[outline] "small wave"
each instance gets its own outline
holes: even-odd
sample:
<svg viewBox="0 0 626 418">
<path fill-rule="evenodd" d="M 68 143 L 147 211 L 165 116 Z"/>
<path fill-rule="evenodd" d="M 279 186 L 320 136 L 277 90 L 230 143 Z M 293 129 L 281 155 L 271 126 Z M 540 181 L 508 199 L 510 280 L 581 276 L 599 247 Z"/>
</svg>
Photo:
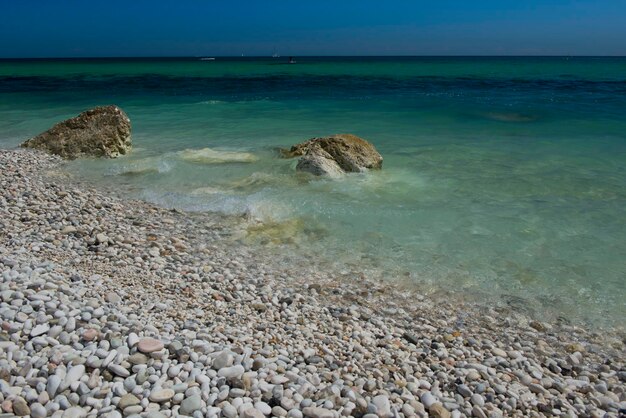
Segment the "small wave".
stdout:
<svg viewBox="0 0 626 418">
<path fill-rule="evenodd" d="M 536 120 L 536 117 L 519 113 L 511 112 L 491 112 L 484 115 L 490 119 L 502 122 L 530 122 Z"/>
<path fill-rule="evenodd" d="M 208 100 L 204 101 L 198 102 L 195 104 L 204 105 L 215 105 L 225 103 L 224 101 L 218 100 Z"/>
<path fill-rule="evenodd" d="M 195 163 L 212 164 L 235 163 L 250 163 L 258 160 L 257 156 L 249 152 L 229 151 L 225 151 L 208 148 L 204 148 L 200 149 L 187 149 L 179 152 L 178 154 L 180 158 L 186 161 Z"/>
<path fill-rule="evenodd" d="M 291 184 L 288 182 L 293 182 L 290 177 L 276 175 L 276 174 L 265 172 L 255 172 L 245 177 L 236 179 L 235 179 L 227 183 L 228 187 L 241 192 L 257 190 L 266 187 L 277 185 Z"/>
<path fill-rule="evenodd" d="M 355 174 L 348 176 L 343 180 L 339 182 L 329 182 L 317 185 L 321 190 L 325 187 L 329 187 L 336 193 L 340 193 L 347 196 L 356 201 L 367 201 L 371 199 L 391 199 L 403 201 L 410 197 L 422 200 L 427 198 L 427 194 L 426 190 L 429 186 L 427 181 L 422 177 L 408 169 L 398 168 L 392 168 L 386 170 Z"/>
<path fill-rule="evenodd" d="M 208 186 L 206 187 L 202 187 L 194 189 L 189 193 L 193 196 L 201 196 L 212 195 L 228 193 L 228 191 L 221 189 L 213 187 Z"/>
</svg>

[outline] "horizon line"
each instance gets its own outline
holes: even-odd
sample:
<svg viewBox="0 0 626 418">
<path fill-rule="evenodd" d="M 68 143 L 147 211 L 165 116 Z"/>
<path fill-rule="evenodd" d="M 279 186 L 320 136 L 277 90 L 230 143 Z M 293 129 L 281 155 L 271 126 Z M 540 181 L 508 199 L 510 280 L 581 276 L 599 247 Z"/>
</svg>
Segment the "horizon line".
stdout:
<svg viewBox="0 0 626 418">
<path fill-rule="evenodd" d="M 396 54 L 374 55 L 341 55 L 337 54 L 325 55 L 320 55 L 306 54 L 302 55 L 292 54 L 287 54 L 276 57 L 270 55 L 190 55 L 134 56 L 124 55 L 126 56 L 45 56 L 23 57 L 0 57 L 0 60 L 78 60 L 83 59 L 87 60 L 108 59 L 172 59 L 195 58 L 227 58 L 231 59 L 238 58 L 272 58 L 276 59 L 281 58 L 295 57 L 304 58 L 625 58 L 626 55 L 584 55 L 558 54 L 554 55 L 550 54 L 531 54 L 527 55 L 509 54 L 419 54 Z"/>
</svg>

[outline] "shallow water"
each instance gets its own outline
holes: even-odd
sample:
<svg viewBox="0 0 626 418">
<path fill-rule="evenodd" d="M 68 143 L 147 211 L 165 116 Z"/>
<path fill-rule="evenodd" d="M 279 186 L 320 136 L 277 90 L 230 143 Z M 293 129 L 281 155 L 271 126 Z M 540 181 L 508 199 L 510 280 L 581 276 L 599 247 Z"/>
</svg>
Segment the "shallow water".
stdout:
<svg viewBox="0 0 626 418">
<path fill-rule="evenodd" d="M 156 60 L 0 61 L 0 146 L 14 146 L 61 120 L 94 105 L 116 103 L 128 113 L 133 123 L 134 153 L 114 161 L 73 161 L 69 169 L 94 182 L 122 184 L 129 194 L 163 205 L 198 211 L 215 211 L 246 216 L 250 224 L 245 241 L 307 256 L 311 264 L 357 267 L 392 278 L 410 279 L 424 291 L 448 290 L 489 303 L 511 303 L 550 319 L 559 316 L 602 324 L 617 324 L 626 314 L 626 58 L 319 58 L 307 57 L 290 66 L 279 59 Z M 312 137 L 343 132 L 354 133 L 373 142 L 385 158 L 383 171 L 351 175 L 336 182 L 295 174 L 295 161 L 279 159 L 276 150 Z"/>
</svg>

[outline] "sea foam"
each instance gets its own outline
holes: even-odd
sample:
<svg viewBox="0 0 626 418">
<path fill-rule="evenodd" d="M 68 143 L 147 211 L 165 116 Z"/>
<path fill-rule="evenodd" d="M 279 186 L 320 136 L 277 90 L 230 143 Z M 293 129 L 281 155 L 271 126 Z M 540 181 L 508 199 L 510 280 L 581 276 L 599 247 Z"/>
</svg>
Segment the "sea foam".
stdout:
<svg viewBox="0 0 626 418">
<path fill-rule="evenodd" d="M 179 152 L 178 155 L 181 159 L 189 162 L 207 164 L 239 163 L 250 163 L 258 160 L 257 156 L 248 152 L 232 151 L 218 150 L 206 147 L 208 148 L 196 149 L 187 149 Z"/>
</svg>

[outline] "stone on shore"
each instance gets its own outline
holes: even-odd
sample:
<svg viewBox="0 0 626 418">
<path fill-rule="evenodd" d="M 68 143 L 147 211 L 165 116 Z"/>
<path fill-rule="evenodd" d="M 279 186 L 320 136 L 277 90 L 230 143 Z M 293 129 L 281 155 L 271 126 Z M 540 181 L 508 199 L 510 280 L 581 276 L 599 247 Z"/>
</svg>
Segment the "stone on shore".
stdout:
<svg viewBox="0 0 626 418">
<path fill-rule="evenodd" d="M 339 134 L 327 137 L 314 138 L 293 146 L 282 154 L 287 157 L 301 157 L 296 167 L 298 171 L 308 172 L 315 175 L 325 175 L 333 177 L 337 177 L 344 173 L 366 171 L 372 169 L 382 169 L 383 158 L 372 144 L 361 138 L 351 134 Z"/>
<path fill-rule="evenodd" d="M 13 413 L 17 416 L 25 416 L 30 415 L 31 411 L 29 407 L 24 399 L 20 397 L 19 397 L 14 400 L 12 405 L 13 409 Z"/>
<path fill-rule="evenodd" d="M 141 402 L 135 395 L 131 394 L 127 394 L 123 396 L 122 396 L 119 401 L 118 403 L 118 407 L 123 410 L 131 406 L 139 405 Z"/>
<path fill-rule="evenodd" d="M 170 399 L 174 397 L 175 393 L 172 389 L 160 389 L 154 391 L 150 393 L 149 397 L 150 401 L 158 403 L 166 402 L 170 400 Z"/>
<path fill-rule="evenodd" d="M 193 395 L 183 400 L 180 407 L 180 413 L 190 415 L 194 412 L 201 409 L 203 403 L 201 397 L 198 395 Z"/>
<path fill-rule="evenodd" d="M 312 418 L 333 418 L 334 416 L 333 411 L 326 409 L 318 407 L 305 407 L 302 411 L 304 415 L 304 416 Z"/>
<path fill-rule="evenodd" d="M 130 120 L 124 111 L 114 105 L 97 107 L 83 112 L 77 116 L 58 123 L 48 130 L 24 142 L 21 147 L 37 149 L 69 159 L 74 159 L 85 156 L 114 158 L 122 154 L 126 154 L 131 148 L 131 127 Z"/>
<path fill-rule="evenodd" d="M 153 338 L 145 338 L 140 340 L 137 346 L 139 351 L 146 354 L 162 350 L 164 346 L 163 342 L 160 341 Z"/>
<path fill-rule="evenodd" d="M 228 379 L 231 378 L 237 378 L 241 376 L 245 371 L 245 369 L 240 365 L 234 365 L 236 366 L 226 367 L 223 368 L 218 371 L 218 376 L 223 377 Z"/>
<path fill-rule="evenodd" d="M 444 408 L 442 404 L 438 403 L 434 403 L 436 404 L 431 405 L 429 409 L 429 415 L 436 418 L 450 418 L 451 414 L 448 410 Z"/>
</svg>

